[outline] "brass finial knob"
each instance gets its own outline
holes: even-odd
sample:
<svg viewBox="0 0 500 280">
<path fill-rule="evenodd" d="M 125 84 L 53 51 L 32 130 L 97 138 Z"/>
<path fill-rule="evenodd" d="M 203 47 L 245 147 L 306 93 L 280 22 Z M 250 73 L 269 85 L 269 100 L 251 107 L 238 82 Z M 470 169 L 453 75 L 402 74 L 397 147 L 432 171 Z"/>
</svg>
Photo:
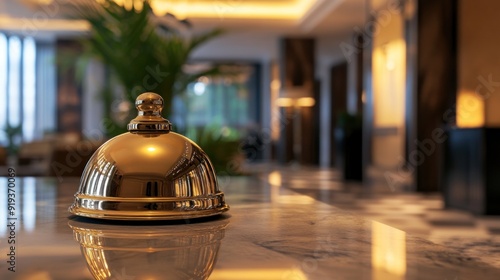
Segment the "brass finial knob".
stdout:
<svg viewBox="0 0 500 280">
<path fill-rule="evenodd" d="M 139 112 L 139 115 L 154 116 L 158 116 L 160 115 L 164 105 L 164 101 L 162 97 L 159 95 L 155 93 L 149 92 L 147 92 L 142 94 L 137 97 L 135 103 L 136 107 Z"/>
<path fill-rule="evenodd" d="M 161 116 L 161 112 L 163 108 L 164 104 L 163 98 L 159 95 L 151 92 L 147 92 L 137 96 L 135 104 L 138 111 L 138 116 L 134 119 L 128 124 L 128 130 L 132 133 L 168 133 L 171 129 L 171 123 L 166 119 Z"/>
</svg>

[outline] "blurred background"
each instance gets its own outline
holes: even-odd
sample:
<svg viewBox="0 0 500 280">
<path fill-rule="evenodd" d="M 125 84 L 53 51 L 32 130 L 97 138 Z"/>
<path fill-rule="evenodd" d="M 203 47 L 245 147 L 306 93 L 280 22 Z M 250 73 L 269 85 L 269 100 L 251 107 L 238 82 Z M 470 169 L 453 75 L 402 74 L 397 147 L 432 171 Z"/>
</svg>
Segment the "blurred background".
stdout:
<svg viewBox="0 0 500 280">
<path fill-rule="evenodd" d="M 193 139 L 208 153 L 219 173 L 225 175 L 247 174 L 271 164 L 278 166 L 318 168 L 339 172 L 342 182 L 361 182 L 365 185 L 381 185 L 388 191 L 407 191 L 415 193 L 439 193 L 446 207 L 461 209 L 474 214 L 500 214 L 500 177 L 496 174 L 500 153 L 496 144 L 500 138 L 500 97 L 497 90 L 500 85 L 500 42 L 495 34 L 498 24 L 495 13 L 500 3 L 486 0 L 207 0 L 122 0 L 118 1 L 96 0 L 2 0 L 0 7 L 0 166 L 16 166 L 20 176 L 79 176 L 92 153 L 106 140 L 125 131 L 126 124 L 136 113 L 133 102 L 138 94 L 147 91 L 158 92 L 165 100 L 164 116 L 172 122 L 175 130 Z"/>
</svg>

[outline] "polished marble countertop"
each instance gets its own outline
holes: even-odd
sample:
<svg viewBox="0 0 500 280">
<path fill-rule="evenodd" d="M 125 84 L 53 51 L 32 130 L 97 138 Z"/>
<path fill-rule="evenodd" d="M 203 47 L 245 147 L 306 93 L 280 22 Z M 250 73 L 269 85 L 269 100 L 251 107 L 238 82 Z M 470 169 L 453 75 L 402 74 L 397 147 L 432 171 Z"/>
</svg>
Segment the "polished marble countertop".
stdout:
<svg viewBox="0 0 500 280">
<path fill-rule="evenodd" d="M 213 279 L 269 279 L 285 280 L 322 279 L 430 279 L 443 280 L 474 279 L 500 279 L 500 270 L 454 250 L 407 234 L 403 231 L 378 222 L 368 220 L 305 196 L 255 177 L 227 177 L 220 179 L 222 189 L 231 208 L 228 213 L 218 217 L 196 220 L 183 220 L 176 222 L 136 223 L 110 222 L 74 217 L 67 212 L 78 186 L 79 178 L 65 178 L 61 181 L 51 178 L 16 178 L 16 220 L 6 220 L 10 217 L 7 207 L 8 195 L 6 187 L 0 192 L 0 218 L 2 222 L 0 229 L 0 279 L 44 280 L 55 279 L 74 280 L 93 279 Z M 12 234 L 15 239 L 15 272 L 9 271 L 10 246 L 9 241 Z M 11 232 L 6 224 L 15 221 L 15 233 Z M 7 186 L 7 178 L 0 178 L 1 185 Z"/>
</svg>

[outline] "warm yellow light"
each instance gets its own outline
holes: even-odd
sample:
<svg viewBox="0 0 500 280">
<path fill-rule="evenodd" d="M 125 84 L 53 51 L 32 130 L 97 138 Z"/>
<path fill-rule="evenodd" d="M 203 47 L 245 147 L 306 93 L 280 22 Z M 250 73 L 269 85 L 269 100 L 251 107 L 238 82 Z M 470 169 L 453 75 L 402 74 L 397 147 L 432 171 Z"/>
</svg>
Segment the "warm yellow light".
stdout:
<svg viewBox="0 0 500 280">
<path fill-rule="evenodd" d="M 282 268 L 284 269 L 226 269 L 214 270 L 210 276 L 210 280 L 232 280 L 236 279 L 243 280 L 266 279 L 285 279 L 304 280 L 308 279 L 306 275 L 300 270 L 296 268 L 292 268 L 288 269 Z"/>
<path fill-rule="evenodd" d="M 405 278 L 406 270 L 406 233 L 397 229 L 375 221 L 372 221 L 372 252 L 373 280 L 392 279 L 397 280 Z"/>
<path fill-rule="evenodd" d="M 156 148 L 154 147 L 147 147 L 147 151 L 151 153 L 152 153 L 156 151 Z"/>
<path fill-rule="evenodd" d="M 218 18 L 222 19 L 226 18 L 241 19 L 271 19 L 298 20 L 302 18 L 312 7 L 316 0 L 275 1 L 214 1 L 192 0 L 178 0 L 162 1 L 156 0 L 151 2 L 155 13 L 159 15 L 162 15 L 168 12 L 173 14 L 180 18 Z M 119 0 L 120 3 L 125 0 Z"/>
<path fill-rule="evenodd" d="M 281 82 L 277 79 L 275 79 L 271 82 L 270 86 L 272 90 L 279 90 L 281 86 Z"/>
<path fill-rule="evenodd" d="M 290 107 L 294 106 L 294 102 L 292 98 L 288 98 L 283 97 L 276 99 L 276 105 L 280 107 Z"/>
<path fill-rule="evenodd" d="M 141 10 L 142 8 L 142 3 L 141 1 L 129 0 L 112 0 L 116 3 L 122 6 L 123 6 L 129 10 L 130 10 L 133 8 L 137 10 Z M 105 4 L 106 2 L 106 0 L 94 0 L 97 2 L 101 4 Z"/>
<path fill-rule="evenodd" d="M 279 78 L 279 67 L 277 63 L 273 63 L 271 67 L 271 77 L 272 81 L 270 84 L 271 91 L 270 92 L 271 115 L 271 137 L 273 141 L 278 141 L 280 134 L 280 122 L 283 117 L 280 113 L 280 111 L 276 102 L 279 96 L 281 85 Z"/>
<path fill-rule="evenodd" d="M 315 105 L 315 99 L 311 97 L 304 97 L 296 99 L 285 97 L 281 97 L 276 100 L 276 105 L 280 107 L 294 107 L 292 106 L 301 107 L 311 107 Z"/>
<path fill-rule="evenodd" d="M 272 171 L 268 176 L 268 181 L 270 185 L 275 186 L 281 186 L 282 182 L 282 178 L 281 173 L 277 171 Z"/>
<path fill-rule="evenodd" d="M 44 31 L 69 31 L 82 32 L 86 31 L 90 29 L 90 25 L 86 21 L 82 20 L 61 19 L 39 20 L 34 20 L 23 18 L 17 18 L 6 16 L 0 15 L 0 30 L 23 30 L 23 34 L 30 35 Z"/>
<path fill-rule="evenodd" d="M 394 61 L 390 58 L 388 58 L 386 62 L 386 66 L 387 70 L 391 71 L 395 69 L 396 66 Z"/>
<path fill-rule="evenodd" d="M 281 182 L 275 182 L 269 184 L 271 185 L 270 194 L 271 202 L 274 203 L 288 205 L 311 205 L 316 203 L 316 200 L 309 196 L 290 192 L 289 190 L 281 188 L 281 183 Z M 277 183 L 280 183 L 278 186 Z M 281 180 L 281 178 L 278 179 Z"/>
<path fill-rule="evenodd" d="M 255 1 L 231 0 L 227 1 L 187 0 L 152 0 L 151 5 L 155 14 L 161 16 L 165 15 L 167 12 L 175 15 L 179 18 L 183 18 L 230 19 L 242 20 L 247 19 L 287 20 L 300 22 L 320 0 L 302 0 L 280 1 Z M 0 19 L 0 29 L 17 30 L 21 27 L 29 31 L 52 30 L 63 30 L 86 31 L 90 28 L 87 22 L 80 20 L 74 20 L 52 19 L 49 21 L 26 21 L 26 19 L 14 19 L 7 17 L 8 21 Z M 139 9 L 140 2 L 127 0 L 113 0 L 119 4 L 131 8 L 133 4 L 135 9 Z M 35 0 L 42 5 L 51 5 L 55 0 Z M 105 0 L 94 0 L 97 2 L 102 2 Z"/>
<path fill-rule="evenodd" d="M 405 107 L 404 109 L 405 99 L 406 75 L 406 45 L 403 39 L 397 39 L 389 42 L 382 46 L 376 47 L 373 52 L 372 68 L 373 74 L 373 86 L 374 124 L 378 127 L 387 127 L 392 126 L 401 127 L 404 125 Z"/>
<path fill-rule="evenodd" d="M 459 91 L 457 98 L 457 106 L 456 121 L 458 127 L 479 127 L 484 126 L 485 122 L 485 106 L 484 99 L 478 94 L 472 91 Z"/>
<path fill-rule="evenodd" d="M 315 105 L 315 99 L 311 97 L 301 97 L 303 98 L 298 98 L 295 104 L 300 107 L 311 107 Z"/>
</svg>

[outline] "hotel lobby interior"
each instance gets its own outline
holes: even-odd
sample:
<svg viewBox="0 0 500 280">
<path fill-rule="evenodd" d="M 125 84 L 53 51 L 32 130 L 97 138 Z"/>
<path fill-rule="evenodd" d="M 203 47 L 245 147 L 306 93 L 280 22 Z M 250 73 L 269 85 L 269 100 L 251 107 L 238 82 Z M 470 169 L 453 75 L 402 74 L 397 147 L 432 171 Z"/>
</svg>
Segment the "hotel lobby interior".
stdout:
<svg viewBox="0 0 500 280">
<path fill-rule="evenodd" d="M 500 143 L 500 38 L 496 35 L 498 0 L 25 0 L 0 0 L 0 183 L 0 267 L 0 279 L 30 280 L 155 279 L 266 280 L 347 279 L 395 280 L 412 279 L 500 279 L 500 149 L 493 143 Z"/>
</svg>

